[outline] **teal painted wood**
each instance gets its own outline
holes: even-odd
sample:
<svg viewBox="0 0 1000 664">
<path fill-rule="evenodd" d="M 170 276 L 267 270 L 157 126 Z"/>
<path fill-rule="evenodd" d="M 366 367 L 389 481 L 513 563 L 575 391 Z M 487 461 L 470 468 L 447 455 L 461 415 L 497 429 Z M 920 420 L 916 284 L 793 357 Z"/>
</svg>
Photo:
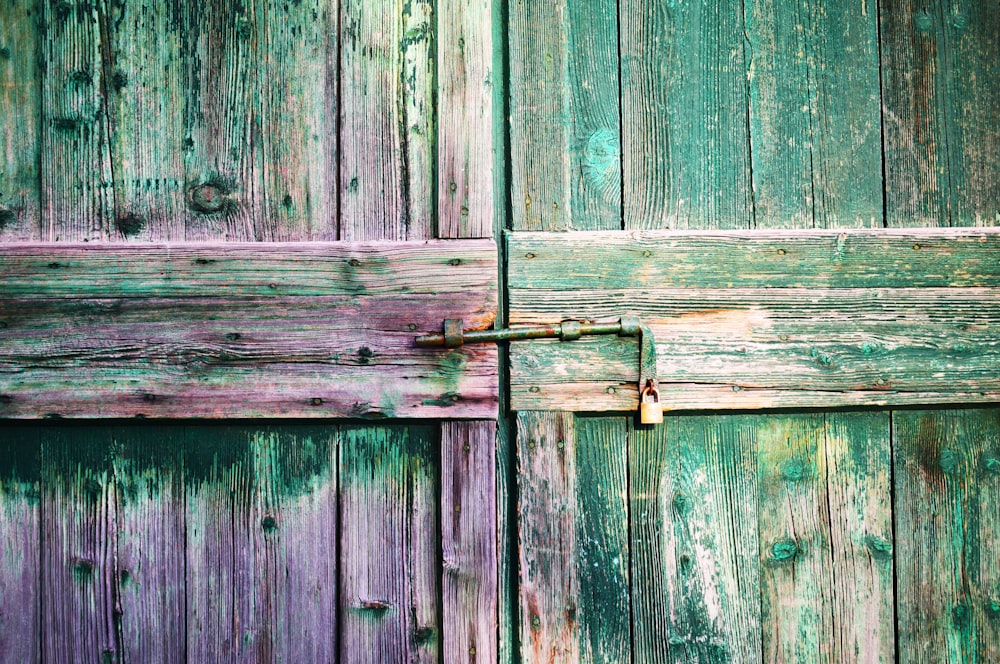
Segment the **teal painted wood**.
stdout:
<svg viewBox="0 0 1000 664">
<path fill-rule="evenodd" d="M 753 158 L 754 221 L 757 227 L 877 227 L 882 225 L 881 150 L 877 5 L 865 3 L 831 6 L 811 1 L 792 6 L 771 0 L 762 0 L 748 4 L 746 11 L 748 48 L 752 54 L 749 71 L 750 107 L 749 123 Z"/>
<path fill-rule="evenodd" d="M 974 1 L 914 3 L 907 0 L 891 0 L 880 3 L 882 70 L 882 91 L 885 102 L 886 208 L 888 225 L 955 226 L 996 225 L 1000 219 L 1000 167 L 995 157 L 1000 147 L 1000 90 L 992 83 L 1000 73 L 1000 17 L 986 5 Z"/>
<path fill-rule="evenodd" d="M 608 662 L 629 661 L 632 641 L 631 624 L 633 615 L 631 610 L 628 475 L 629 444 L 625 418 L 580 418 L 575 422 L 576 492 L 575 528 L 577 535 L 577 545 L 573 561 L 578 579 L 577 609 L 581 662 Z"/>
<path fill-rule="evenodd" d="M 512 227 L 518 230 L 546 230 L 620 228 L 620 132 L 617 65 L 618 27 L 615 4 L 604 0 L 592 0 L 588 2 L 516 3 L 510 7 L 509 38 L 511 81 L 509 94 L 511 122 L 510 126 Z"/>
<path fill-rule="evenodd" d="M 893 413 L 893 428 L 896 487 L 896 542 L 899 648 L 914 662 L 988 662 L 1000 657 L 1000 641 L 997 634 L 997 588 L 995 538 L 997 525 L 995 500 L 997 495 L 1000 416 L 995 410 L 969 411 L 921 411 Z"/>
<path fill-rule="evenodd" d="M 436 497 L 438 480 L 437 433 L 428 427 L 343 427 L 340 448 L 340 606 L 340 661 L 385 662 L 393 661 L 438 662 L 441 642 L 441 627 L 438 613 L 440 532 Z"/>
<path fill-rule="evenodd" d="M 749 101 L 747 87 L 751 51 L 747 45 L 743 6 L 737 3 L 683 2 L 628 0 L 620 4 L 621 38 L 620 64 L 621 75 L 623 194 L 624 228 L 748 228 L 753 217 L 750 179 L 750 145 L 747 122 Z"/>
<path fill-rule="evenodd" d="M 629 477 L 633 602 L 633 659 L 637 662 L 748 662 L 761 659 L 759 580 L 757 570 L 757 482 L 753 418 L 715 417 L 669 418 L 662 426 L 629 428 Z"/>
<path fill-rule="evenodd" d="M 40 586 L 41 552 L 39 545 L 41 513 L 40 486 L 40 433 L 37 428 L 4 426 L 0 440 L 0 521 L 0 527 L 6 535 L 0 545 L 0 604 L 0 662 L 11 664 L 41 661 L 41 607 L 42 595 Z"/>
<path fill-rule="evenodd" d="M 0 241 L 24 240 L 37 238 L 40 231 L 40 147 L 41 85 L 40 64 L 38 56 L 40 37 L 38 29 L 41 7 L 36 2 L 4 3 L 0 10 L 0 106 L 3 111 L 3 121 L 0 125 L 0 137 L 5 147 L 0 163 Z"/>
<path fill-rule="evenodd" d="M 109 143 L 108 111 L 103 94 L 110 84 L 110 73 L 102 60 L 102 34 L 107 32 L 110 18 L 105 3 L 68 3 L 44 0 L 41 4 L 40 37 L 40 56 L 44 64 L 41 82 L 41 157 L 40 178 L 42 215 L 39 239 L 47 241 L 96 241 L 112 239 L 113 199 L 113 177 Z M 56 216 L 71 211 L 73 216 Z"/>
</svg>

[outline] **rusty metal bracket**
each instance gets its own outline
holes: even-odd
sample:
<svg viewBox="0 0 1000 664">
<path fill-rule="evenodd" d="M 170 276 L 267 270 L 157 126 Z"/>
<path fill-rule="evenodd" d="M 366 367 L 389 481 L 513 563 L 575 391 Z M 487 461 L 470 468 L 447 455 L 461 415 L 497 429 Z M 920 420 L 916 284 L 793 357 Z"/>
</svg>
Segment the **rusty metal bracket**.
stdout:
<svg viewBox="0 0 1000 664">
<path fill-rule="evenodd" d="M 558 324 L 548 325 L 526 326 L 479 331 L 465 331 L 461 319 L 445 319 L 441 333 L 418 336 L 415 340 L 416 345 L 422 347 L 440 347 L 453 348 L 472 343 L 497 343 L 507 341 L 520 341 L 536 339 L 559 339 L 563 341 L 573 341 L 585 336 L 614 334 L 625 337 L 637 337 L 639 344 L 639 376 L 637 387 L 639 395 L 649 389 L 658 390 L 657 355 L 654 335 L 650 329 L 634 316 L 623 316 L 615 323 L 595 323 L 587 321 L 565 320 Z"/>
</svg>

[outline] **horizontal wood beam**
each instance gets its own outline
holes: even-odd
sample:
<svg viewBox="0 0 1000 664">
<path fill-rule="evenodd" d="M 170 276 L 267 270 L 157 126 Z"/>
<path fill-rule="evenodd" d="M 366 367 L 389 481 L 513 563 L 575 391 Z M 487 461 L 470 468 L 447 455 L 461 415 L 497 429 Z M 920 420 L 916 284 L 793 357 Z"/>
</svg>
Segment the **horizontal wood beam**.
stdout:
<svg viewBox="0 0 1000 664">
<path fill-rule="evenodd" d="M 567 319 L 606 320 L 625 314 L 638 315 L 656 336 L 662 396 L 667 409 L 704 410 L 1000 402 L 1000 229 L 868 230 L 864 231 L 512 233 L 508 235 L 510 324 L 547 324 Z M 566 342 L 524 342 L 511 344 L 512 407 L 516 410 L 624 411 L 637 408 L 638 349 L 633 339 L 605 337 Z"/>
<path fill-rule="evenodd" d="M 497 411 L 497 352 L 491 345 L 435 350 L 415 348 L 412 341 L 417 334 L 439 331 L 444 318 L 462 318 L 468 328 L 488 329 L 496 318 L 496 245 L 487 239 L 397 243 L 113 245 L 14 244 L 0 247 L 0 417 L 197 417 L 495 418 Z"/>
</svg>

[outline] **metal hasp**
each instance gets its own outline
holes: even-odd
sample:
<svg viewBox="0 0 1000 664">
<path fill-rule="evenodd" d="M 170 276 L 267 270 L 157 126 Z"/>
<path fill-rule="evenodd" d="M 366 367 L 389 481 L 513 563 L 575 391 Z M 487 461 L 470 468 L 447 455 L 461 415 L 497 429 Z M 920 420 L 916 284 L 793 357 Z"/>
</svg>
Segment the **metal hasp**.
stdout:
<svg viewBox="0 0 1000 664">
<path fill-rule="evenodd" d="M 516 341 L 536 339 L 559 339 L 563 341 L 573 341 L 583 336 L 616 334 L 625 337 L 638 337 L 640 349 L 638 391 L 641 396 L 650 392 L 658 394 L 658 384 L 655 339 L 650 329 L 634 316 L 621 316 L 618 322 L 598 323 L 565 320 L 558 324 L 520 327 L 480 331 L 465 331 L 461 319 L 445 319 L 442 333 L 418 336 L 415 341 L 416 346 L 454 348 L 470 343 L 494 343 L 504 341 Z M 642 423 L 653 423 L 662 419 L 647 422 L 646 417 L 651 405 L 647 403 L 645 408 L 639 408 L 643 415 Z M 640 396 L 640 402 L 645 400 Z"/>
</svg>

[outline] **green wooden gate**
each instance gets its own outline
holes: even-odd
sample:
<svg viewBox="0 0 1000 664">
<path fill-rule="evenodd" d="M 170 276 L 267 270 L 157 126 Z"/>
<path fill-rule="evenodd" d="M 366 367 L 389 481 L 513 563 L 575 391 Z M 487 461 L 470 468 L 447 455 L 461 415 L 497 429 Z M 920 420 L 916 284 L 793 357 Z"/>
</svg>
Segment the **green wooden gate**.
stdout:
<svg viewBox="0 0 1000 664">
<path fill-rule="evenodd" d="M 428 398 L 425 419 L 379 421 L 381 406 L 346 414 L 318 395 L 299 402 L 292 421 L 275 408 L 222 423 L 191 419 L 22 422 L 59 410 L 22 411 L 18 377 L 52 364 L 94 361 L 53 352 L 29 365 L 0 350 L 0 522 L 0 662 L 128 661 L 921 662 L 1000 661 L 999 511 L 1000 414 L 983 404 L 998 402 L 996 275 L 987 255 L 980 276 L 939 276 L 951 288 L 975 287 L 963 329 L 927 341 L 927 363 L 976 369 L 959 391 L 909 399 L 790 409 L 773 402 L 749 413 L 745 392 L 670 416 L 661 428 L 636 427 L 615 388 L 577 408 L 524 377 L 534 351 L 515 343 L 501 354 L 501 419 L 464 419 L 459 391 Z M 519 231 L 617 231 L 630 241 L 653 229 L 767 231 L 1000 225 L 1000 7 L 972 1 L 905 3 L 611 1 L 214 0 L 204 5 L 176 0 L 14 0 L 0 7 L 0 275 L 0 335 L 15 340 L 25 311 L 41 311 L 24 284 L 50 282 L 66 260 L 43 259 L 46 243 L 116 243 L 129 252 L 166 243 L 392 242 L 500 237 L 499 324 L 535 315 L 506 302 Z M 44 336 L 55 339 L 116 315 L 107 289 L 65 321 L 49 318 Z M 393 372 L 393 358 L 368 348 L 342 363 L 378 379 Z M 166 413 L 171 400 L 146 390 L 113 415 Z M 212 339 L 209 365 L 228 366 L 249 340 Z M 37 270 L 16 276 L 11 257 L 31 245 Z M 619 347 L 580 346 L 594 351 L 598 375 Z M 836 376 L 838 358 L 815 354 L 812 367 Z M 434 365 L 433 375 L 465 375 L 463 366 Z M 150 355 L 125 350 L 123 372 Z M 98 282 L 81 263 L 69 281 Z M 873 363 L 892 350 L 872 345 Z"/>
</svg>

